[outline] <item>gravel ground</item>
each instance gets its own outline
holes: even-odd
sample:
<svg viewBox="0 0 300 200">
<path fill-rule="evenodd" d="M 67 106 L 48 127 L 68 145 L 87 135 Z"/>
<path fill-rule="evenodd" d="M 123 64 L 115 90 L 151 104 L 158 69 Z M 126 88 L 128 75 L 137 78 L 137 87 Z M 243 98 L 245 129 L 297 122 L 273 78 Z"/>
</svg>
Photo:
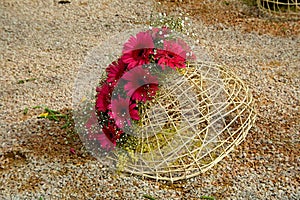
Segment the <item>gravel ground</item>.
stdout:
<svg viewBox="0 0 300 200">
<path fill-rule="evenodd" d="M 143 195 L 147 194 L 159 199 L 199 199 L 201 195 L 213 196 L 217 199 L 300 199 L 300 134 L 300 87 L 300 52 L 299 21 L 277 22 L 258 17 L 254 7 L 244 4 L 237 0 L 221 1 L 206 1 L 206 4 L 196 3 L 191 7 L 183 2 L 163 2 L 161 9 L 168 7 L 168 12 L 180 13 L 189 11 L 193 26 L 198 34 L 199 45 L 206 51 L 212 61 L 227 65 L 248 84 L 255 99 L 258 116 L 257 122 L 243 143 L 211 170 L 197 177 L 188 180 L 171 183 L 144 179 L 140 177 L 114 173 L 86 153 L 77 135 L 73 133 L 71 128 L 61 129 L 65 121 L 55 122 L 44 119 L 37 119 L 37 115 L 44 110 L 31 108 L 38 105 L 46 105 L 63 113 L 69 113 L 72 105 L 72 86 L 78 70 L 88 52 L 102 41 L 106 41 L 109 37 L 125 30 L 147 22 L 153 7 L 153 2 L 108 0 L 94 1 L 83 0 L 62 4 L 55 0 L 38 1 L 34 0 L 18 1 L 1 0 L 0 5 L 0 119 L 0 199 L 67 199 L 143 199 Z M 70 153 L 70 148 L 75 148 L 76 154 Z M 29 107 L 27 114 L 22 113 Z"/>
</svg>

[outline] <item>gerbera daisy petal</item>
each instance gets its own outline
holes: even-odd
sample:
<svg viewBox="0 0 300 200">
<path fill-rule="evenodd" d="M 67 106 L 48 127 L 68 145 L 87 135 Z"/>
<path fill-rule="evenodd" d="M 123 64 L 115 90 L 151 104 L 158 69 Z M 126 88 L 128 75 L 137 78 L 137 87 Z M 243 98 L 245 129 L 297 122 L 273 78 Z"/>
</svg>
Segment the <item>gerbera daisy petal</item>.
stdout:
<svg viewBox="0 0 300 200">
<path fill-rule="evenodd" d="M 150 63 L 149 55 L 153 52 L 154 44 L 151 35 L 147 32 L 141 32 L 136 35 L 136 37 L 132 36 L 130 38 L 124 45 L 123 50 L 123 55 L 121 58 L 124 63 L 128 64 L 128 68 L 129 70 L 139 65 L 147 64 Z"/>
<path fill-rule="evenodd" d="M 116 124 L 119 128 L 123 128 L 127 125 L 131 126 L 131 120 L 129 119 L 138 119 L 139 117 L 138 112 L 135 112 L 136 104 L 128 99 L 126 99 L 119 97 L 119 98 L 112 100 L 110 107 L 111 107 L 111 112 L 109 112 L 110 117 L 116 122 Z"/>
<path fill-rule="evenodd" d="M 107 69 L 106 68 L 107 76 L 107 82 L 111 83 L 113 87 L 117 82 L 120 78 L 121 78 L 123 74 L 126 69 L 127 66 L 126 65 L 122 60 L 123 59 L 118 59 L 120 60 L 116 61 L 109 65 Z"/>
<path fill-rule="evenodd" d="M 97 93 L 96 106 L 96 110 L 102 112 L 106 112 L 110 103 L 112 90 L 108 83 L 104 83 L 100 88 L 98 86 L 96 89 Z"/>
<path fill-rule="evenodd" d="M 157 86 L 158 84 L 158 79 L 150 73 L 148 69 L 144 69 L 144 68 L 140 66 L 133 69 L 124 74 L 123 78 L 127 81 L 127 82 L 124 87 L 125 91 L 126 91 L 128 96 L 132 98 L 133 100 L 144 101 L 151 99 L 152 96 L 154 96 L 158 88 Z"/>
</svg>

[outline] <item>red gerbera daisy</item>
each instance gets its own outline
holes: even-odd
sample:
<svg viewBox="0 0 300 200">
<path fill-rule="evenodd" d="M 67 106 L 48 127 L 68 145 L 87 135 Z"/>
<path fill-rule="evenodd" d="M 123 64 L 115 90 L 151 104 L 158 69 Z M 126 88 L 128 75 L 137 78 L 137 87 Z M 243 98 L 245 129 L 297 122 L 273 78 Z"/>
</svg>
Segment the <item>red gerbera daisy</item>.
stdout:
<svg viewBox="0 0 300 200">
<path fill-rule="evenodd" d="M 111 88 L 108 84 L 109 83 L 105 83 L 99 88 L 98 86 L 96 89 L 97 93 L 96 106 L 96 110 L 102 112 L 106 112 L 108 108 L 109 103 L 110 105 L 112 89 Z"/>
<path fill-rule="evenodd" d="M 154 53 L 153 52 L 154 44 L 151 35 L 147 32 L 141 32 L 136 35 L 136 37 L 131 36 L 129 40 L 124 45 L 123 51 L 123 55 L 121 58 L 124 63 L 128 64 L 128 68 L 129 70 L 137 66 L 145 64 L 149 64 L 150 60 L 149 56 Z"/>
<path fill-rule="evenodd" d="M 123 78 L 129 82 L 127 83 L 126 83 L 124 87 L 125 91 L 127 91 L 128 96 L 132 98 L 132 100 L 136 100 L 146 102 L 144 101 L 151 100 L 153 96 L 155 96 L 156 92 L 158 89 L 158 81 L 156 77 L 150 74 L 149 70 L 141 68 L 143 66 L 139 66 L 128 72 L 124 74 Z"/>
<path fill-rule="evenodd" d="M 119 128 L 122 128 L 127 125 L 131 126 L 131 119 L 138 120 L 140 119 L 138 111 L 136 108 L 136 103 L 132 102 L 128 99 L 125 99 L 120 97 L 116 99 L 114 99 L 112 100 L 110 105 L 109 106 L 110 110 L 111 108 L 111 112 L 109 112 L 110 117 L 115 120 L 116 124 Z"/>
<path fill-rule="evenodd" d="M 118 128 L 115 123 L 109 122 L 108 125 L 104 126 L 103 126 L 102 130 L 106 137 L 112 142 L 114 146 L 116 146 L 116 142 L 120 137 L 123 133 L 123 131 L 119 129 Z"/>
<path fill-rule="evenodd" d="M 102 133 L 94 134 L 90 135 L 89 138 L 91 140 L 95 140 L 99 141 L 102 149 L 108 150 L 112 150 L 116 145 L 116 143 L 117 141 L 124 132 L 116 127 L 116 125 L 110 122 L 109 123 L 108 125 L 103 127 L 102 129 Z"/>
<path fill-rule="evenodd" d="M 117 60 L 119 61 L 115 61 L 111 64 L 110 64 L 106 70 L 107 74 L 107 82 L 111 83 L 113 87 L 121 77 L 123 74 L 126 68 L 126 64 L 120 59 Z"/>
<path fill-rule="evenodd" d="M 179 46 L 180 44 L 181 49 L 183 50 L 182 53 L 182 54 L 186 55 L 185 59 L 188 60 L 196 60 L 196 56 L 193 53 L 190 47 L 185 41 L 181 39 L 177 39 L 176 42 Z"/>
<path fill-rule="evenodd" d="M 174 69 L 177 68 L 184 68 L 186 67 L 185 63 L 186 59 L 186 52 L 179 44 L 174 41 L 164 41 L 164 49 L 159 49 L 158 48 L 157 53 L 155 56 L 155 60 L 159 61 L 157 63 L 164 69 L 165 66 L 167 66 Z"/>
<path fill-rule="evenodd" d="M 110 140 L 106 134 L 102 133 L 101 134 L 97 134 L 93 135 L 93 139 L 99 141 L 102 149 L 108 150 L 112 150 L 116 145 L 116 143 L 114 143 Z"/>
<path fill-rule="evenodd" d="M 106 150 L 109 150 L 116 146 L 116 143 L 114 138 L 118 138 L 121 133 L 118 132 L 116 133 L 115 134 L 116 130 L 110 132 L 114 134 L 109 134 L 109 132 L 105 130 L 108 128 L 103 128 L 101 132 L 101 128 L 99 126 L 97 118 L 94 112 L 90 112 L 91 116 L 85 125 L 86 128 L 88 132 L 88 136 L 89 140 L 94 140 L 99 141 L 102 148 Z M 108 126 L 111 127 L 111 125 Z"/>
<path fill-rule="evenodd" d="M 164 50 L 165 50 L 181 57 L 185 59 L 186 59 L 186 55 L 187 53 L 180 44 L 179 41 L 173 41 L 175 40 L 167 41 L 168 40 L 164 41 Z"/>
</svg>

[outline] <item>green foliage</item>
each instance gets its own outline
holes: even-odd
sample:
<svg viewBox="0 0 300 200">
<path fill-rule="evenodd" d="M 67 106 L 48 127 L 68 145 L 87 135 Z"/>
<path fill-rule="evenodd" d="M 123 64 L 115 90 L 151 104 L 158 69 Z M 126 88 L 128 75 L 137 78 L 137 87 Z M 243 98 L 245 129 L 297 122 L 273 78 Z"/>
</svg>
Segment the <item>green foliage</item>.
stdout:
<svg viewBox="0 0 300 200">
<path fill-rule="evenodd" d="M 144 193 L 143 197 L 150 200 L 155 200 L 155 198 L 149 195 L 145 194 Z"/>
<path fill-rule="evenodd" d="M 24 84 L 25 82 L 29 82 L 37 80 L 34 78 L 28 78 L 30 79 L 26 79 L 22 80 L 24 79 L 18 80 L 17 84 Z"/>
<path fill-rule="evenodd" d="M 200 196 L 200 199 L 206 199 L 211 200 L 215 200 L 215 198 L 214 197 L 206 196 Z"/>
<path fill-rule="evenodd" d="M 28 107 L 27 107 L 23 110 L 23 114 L 26 115 L 28 112 Z"/>
<path fill-rule="evenodd" d="M 71 126 L 71 117 L 67 114 L 63 114 L 58 111 L 51 109 L 45 106 L 34 106 L 33 109 L 42 108 L 44 109 L 44 112 L 39 115 L 38 118 L 45 118 L 51 120 L 58 121 L 65 118 L 66 122 L 61 128 L 63 129 L 67 128 Z M 24 108 L 26 109 L 23 111 L 24 114 L 25 110 L 26 110 L 26 115 L 28 111 L 28 108 Z"/>
</svg>

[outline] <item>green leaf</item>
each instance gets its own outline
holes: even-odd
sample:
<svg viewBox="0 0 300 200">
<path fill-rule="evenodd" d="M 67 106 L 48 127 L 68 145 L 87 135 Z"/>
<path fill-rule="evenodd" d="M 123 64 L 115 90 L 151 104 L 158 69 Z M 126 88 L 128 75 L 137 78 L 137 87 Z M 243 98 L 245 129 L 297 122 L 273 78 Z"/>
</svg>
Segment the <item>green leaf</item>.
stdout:
<svg viewBox="0 0 300 200">
<path fill-rule="evenodd" d="M 70 126 L 71 123 L 68 121 L 60 128 L 64 129 Z"/>
<path fill-rule="evenodd" d="M 43 107 L 39 105 L 37 106 L 31 107 L 34 109 L 41 108 Z"/>
<path fill-rule="evenodd" d="M 17 84 L 24 84 L 25 82 L 25 80 L 18 80 Z"/>
<path fill-rule="evenodd" d="M 51 114 L 60 114 L 60 112 L 55 110 L 52 110 L 46 107 L 45 108 L 44 107 L 45 111 Z"/>
<path fill-rule="evenodd" d="M 23 110 L 23 114 L 26 115 L 28 112 L 28 107 L 27 107 Z"/>
<path fill-rule="evenodd" d="M 50 120 L 59 121 L 59 118 L 68 118 L 68 116 L 64 114 L 62 114 L 58 111 L 47 108 L 49 107 L 43 106 L 36 106 L 32 108 L 44 108 L 44 113 L 42 113 L 37 117 L 40 118 L 46 118 Z"/>
<path fill-rule="evenodd" d="M 155 198 L 149 195 L 145 194 L 144 193 L 143 197 L 151 200 L 155 200 Z"/>
<path fill-rule="evenodd" d="M 214 197 L 206 196 L 200 196 L 200 199 L 206 199 L 211 200 L 215 200 L 215 198 Z"/>
</svg>

